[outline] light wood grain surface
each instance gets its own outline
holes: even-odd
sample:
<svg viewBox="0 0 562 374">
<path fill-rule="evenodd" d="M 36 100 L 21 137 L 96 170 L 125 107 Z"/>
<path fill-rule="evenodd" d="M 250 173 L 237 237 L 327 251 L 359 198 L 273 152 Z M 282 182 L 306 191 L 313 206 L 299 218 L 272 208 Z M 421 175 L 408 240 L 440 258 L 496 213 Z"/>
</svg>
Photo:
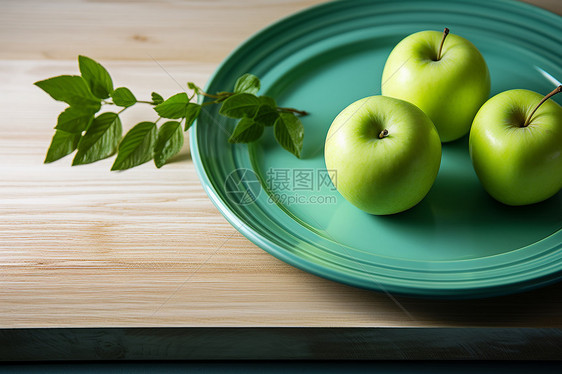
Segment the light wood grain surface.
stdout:
<svg viewBox="0 0 562 374">
<path fill-rule="evenodd" d="M 317 0 L 287 1 L 101 1 L 1 1 L 0 10 L 0 327 L 160 326 L 562 326 L 562 284 L 519 295 L 477 301 L 431 301 L 388 296 L 327 281 L 291 267 L 262 251 L 239 234 L 216 210 L 200 185 L 186 148 L 172 164 L 157 170 L 151 163 L 122 173 L 109 172 L 111 160 L 71 169 L 69 158 L 46 166 L 42 164 L 56 118 L 64 104 L 57 103 L 31 84 L 35 81 L 60 74 L 77 73 L 76 55 L 85 54 L 102 62 L 112 74 L 115 83 L 131 87 L 138 97 L 147 97 L 153 89 L 167 96 L 177 92 L 178 86 L 154 60 L 158 61 L 178 82 L 194 81 L 202 85 L 227 54 L 250 35 L 278 19 L 323 1 Z M 126 112 L 124 123 L 130 124 L 147 118 L 150 108 Z M 536 4 L 562 14 L 562 1 L 534 0 Z"/>
</svg>

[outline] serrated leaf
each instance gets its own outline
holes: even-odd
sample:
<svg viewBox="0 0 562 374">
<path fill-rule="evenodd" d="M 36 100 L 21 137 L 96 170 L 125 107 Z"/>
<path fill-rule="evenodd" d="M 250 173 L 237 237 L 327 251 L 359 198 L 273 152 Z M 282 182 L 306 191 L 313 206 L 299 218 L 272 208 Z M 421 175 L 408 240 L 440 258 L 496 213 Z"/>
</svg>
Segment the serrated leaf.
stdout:
<svg viewBox="0 0 562 374">
<path fill-rule="evenodd" d="M 78 133 L 80 134 L 88 128 L 93 119 L 94 115 L 91 113 L 86 113 L 79 110 L 74 107 L 69 107 L 59 115 L 55 129 L 69 133 Z"/>
<path fill-rule="evenodd" d="M 246 93 L 255 94 L 259 91 L 261 83 L 260 84 L 260 79 L 256 76 L 250 73 L 246 73 L 237 79 L 234 89 L 234 93 Z"/>
<path fill-rule="evenodd" d="M 156 124 L 152 122 L 141 122 L 136 125 L 130 130 L 127 133 L 119 145 L 118 154 L 111 170 L 125 170 L 139 165 L 151 160 L 153 156 L 154 147 L 156 139 Z"/>
<path fill-rule="evenodd" d="M 303 145 L 304 129 L 302 123 L 298 117 L 292 113 L 279 113 L 279 116 L 274 125 L 274 134 L 276 139 L 281 146 L 299 158 L 300 156 Z"/>
<path fill-rule="evenodd" d="M 80 139 L 76 156 L 74 158 L 72 165 L 88 164 L 108 157 L 114 154 L 121 139 L 122 133 L 122 125 L 119 117 L 117 113 L 107 112 L 101 114 L 95 118 L 86 133 Z"/>
<path fill-rule="evenodd" d="M 275 122 L 279 116 L 279 112 L 275 108 L 268 105 L 261 105 L 258 110 L 254 117 L 254 121 L 261 124 L 263 126 L 273 126 Z"/>
<path fill-rule="evenodd" d="M 267 105 L 272 107 L 276 109 L 277 105 L 275 101 L 272 97 L 266 96 L 260 96 L 259 99 L 261 104 L 263 105 Z"/>
<path fill-rule="evenodd" d="M 133 94 L 128 88 L 124 87 L 120 87 L 112 91 L 111 96 L 115 105 L 122 107 L 128 107 L 136 104 L 137 100 Z"/>
<path fill-rule="evenodd" d="M 239 93 L 229 97 L 223 102 L 219 112 L 222 115 L 233 118 L 238 118 L 247 117 L 251 118 L 254 117 L 259 107 L 260 103 L 259 99 L 254 95 L 246 93 Z"/>
<path fill-rule="evenodd" d="M 78 59 L 79 63 L 79 67 L 82 77 L 87 83 L 92 93 L 97 97 L 101 99 L 108 98 L 113 89 L 113 82 L 107 70 L 100 64 L 92 59 L 85 56 L 79 56 Z"/>
<path fill-rule="evenodd" d="M 168 160 L 180 151 L 183 146 L 184 140 L 181 124 L 176 121 L 168 121 L 161 126 L 158 131 L 156 143 L 154 149 L 154 162 L 157 168 L 161 168 Z"/>
<path fill-rule="evenodd" d="M 155 92 L 152 92 L 151 95 L 152 102 L 156 105 L 160 104 L 165 101 L 164 100 L 163 97 L 159 94 Z"/>
<path fill-rule="evenodd" d="M 161 117 L 171 119 L 175 119 L 184 118 L 189 100 L 189 99 L 186 93 L 179 93 L 172 96 L 166 100 L 162 103 L 154 107 L 154 109 Z"/>
<path fill-rule="evenodd" d="M 186 131 L 191 127 L 195 120 L 199 115 L 201 111 L 201 105 L 192 103 L 189 103 L 186 110 L 185 117 L 185 126 L 184 130 Z"/>
<path fill-rule="evenodd" d="M 229 139 L 229 143 L 246 143 L 254 141 L 260 138 L 263 133 L 264 129 L 263 125 L 254 121 L 253 119 L 247 117 L 243 117 L 238 123 Z"/>
<path fill-rule="evenodd" d="M 64 131 L 56 130 L 49 147 L 46 156 L 44 163 L 49 163 L 57 160 L 71 153 L 76 149 L 81 136 L 81 133 L 69 133 Z"/>
<path fill-rule="evenodd" d="M 79 108 L 85 111 L 97 112 L 100 108 L 100 99 L 96 98 L 91 92 L 85 80 L 80 76 L 63 75 L 36 82 L 34 84 L 43 90 L 55 100 L 65 102 L 72 106 Z"/>
</svg>

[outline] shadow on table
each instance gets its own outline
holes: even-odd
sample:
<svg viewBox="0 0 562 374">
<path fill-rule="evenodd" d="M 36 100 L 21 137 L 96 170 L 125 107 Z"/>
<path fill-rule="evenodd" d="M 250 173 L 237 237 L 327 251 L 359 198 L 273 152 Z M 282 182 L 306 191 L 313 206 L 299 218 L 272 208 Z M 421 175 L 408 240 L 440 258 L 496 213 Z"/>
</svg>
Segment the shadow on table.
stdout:
<svg viewBox="0 0 562 374">
<path fill-rule="evenodd" d="M 562 305 L 562 282 L 519 294 L 481 299 L 456 300 L 422 299 L 400 296 L 394 296 L 398 304 L 416 321 L 423 322 L 423 324 L 445 326 L 450 325 L 460 326 L 531 327 L 562 327 L 562 316 L 560 312 Z M 389 297 L 386 295 L 372 292 L 370 297 L 379 299 Z"/>
</svg>

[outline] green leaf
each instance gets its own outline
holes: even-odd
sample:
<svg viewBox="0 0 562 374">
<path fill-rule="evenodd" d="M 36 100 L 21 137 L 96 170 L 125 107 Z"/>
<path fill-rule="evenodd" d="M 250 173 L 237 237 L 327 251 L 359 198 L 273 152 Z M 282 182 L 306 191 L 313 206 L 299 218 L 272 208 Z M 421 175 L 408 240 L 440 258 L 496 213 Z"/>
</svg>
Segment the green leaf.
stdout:
<svg viewBox="0 0 562 374">
<path fill-rule="evenodd" d="M 233 96 L 233 93 L 225 92 L 220 92 L 222 93 L 217 93 L 217 97 L 218 96 L 215 100 L 216 103 L 222 103 L 226 100 L 232 96 Z"/>
<path fill-rule="evenodd" d="M 280 145 L 300 159 L 300 156 L 303 145 L 304 129 L 302 123 L 298 117 L 292 113 L 279 113 L 279 117 L 274 124 L 274 135 Z"/>
<path fill-rule="evenodd" d="M 195 120 L 199 115 L 201 111 L 201 105 L 192 103 L 189 103 L 187 107 L 185 115 L 185 131 L 187 131 L 191 126 Z"/>
<path fill-rule="evenodd" d="M 261 104 L 263 105 L 267 105 L 272 107 L 276 109 L 277 105 L 275 101 L 272 97 L 266 96 L 260 96 L 259 99 Z"/>
<path fill-rule="evenodd" d="M 259 123 L 263 126 L 273 126 L 275 122 L 279 116 L 279 112 L 275 108 L 268 105 L 261 105 L 253 119 L 255 122 Z"/>
<path fill-rule="evenodd" d="M 97 97 L 101 99 L 108 98 L 110 93 L 113 91 L 113 82 L 107 70 L 101 65 L 92 59 L 85 56 L 79 56 L 78 59 L 79 63 L 79 67 L 82 77 L 87 83 L 92 93 Z"/>
<path fill-rule="evenodd" d="M 200 93 L 200 89 L 196 84 L 192 82 L 188 82 L 187 84 L 188 88 L 193 90 L 196 91 L 194 92 L 198 94 Z"/>
<path fill-rule="evenodd" d="M 95 118 L 85 134 L 81 138 L 78 144 L 78 151 L 73 161 L 72 165 L 88 164 L 108 157 L 114 154 L 116 150 L 122 135 L 122 125 L 119 117 L 117 113 L 107 112 L 101 114 Z"/>
<path fill-rule="evenodd" d="M 136 104 L 137 100 L 133 94 L 128 88 L 124 87 L 120 87 L 112 91 L 111 96 L 115 105 L 122 107 L 128 107 Z"/>
<path fill-rule="evenodd" d="M 158 132 L 156 143 L 154 149 L 154 162 L 157 168 L 161 168 L 167 161 L 181 150 L 184 142 L 184 138 L 180 122 L 174 121 L 168 121 L 161 126 Z"/>
<path fill-rule="evenodd" d="M 261 83 L 260 84 L 260 79 L 256 76 L 252 74 L 246 73 L 237 79 L 234 89 L 234 93 L 246 93 L 255 94 L 259 91 Z"/>
<path fill-rule="evenodd" d="M 262 124 L 256 122 L 252 119 L 247 117 L 243 117 L 238 123 L 229 139 L 229 143 L 246 143 L 254 141 L 260 138 L 264 130 L 264 128 Z"/>
<path fill-rule="evenodd" d="M 156 105 L 163 103 L 164 101 L 163 97 L 159 94 L 155 92 L 152 92 L 151 94 L 152 102 Z"/>
<path fill-rule="evenodd" d="M 96 98 L 91 92 L 83 78 L 79 76 L 62 75 L 33 83 L 43 90 L 55 100 L 65 102 L 74 107 L 79 107 L 84 111 L 97 112 L 100 108 L 100 99 Z"/>
<path fill-rule="evenodd" d="M 231 96 L 224 101 L 220 109 L 219 113 L 222 115 L 233 118 L 254 117 L 259 107 L 260 103 L 259 99 L 254 95 L 246 93 L 240 93 Z"/>
<path fill-rule="evenodd" d="M 93 119 L 94 115 L 91 113 L 83 112 L 78 109 L 74 107 L 69 107 L 59 115 L 55 129 L 63 131 L 69 133 L 78 133 L 80 134 L 88 128 Z"/>
<path fill-rule="evenodd" d="M 80 133 L 69 133 L 64 131 L 56 130 L 48 150 L 44 163 L 49 163 L 57 160 L 71 153 L 76 149 L 80 139 L 81 135 Z"/>
<path fill-rule="evenodd" d="M 161 117 L 171 119 L 177 119 L 185 117 L 187 107 L 189 102 L 189 99 L 186 93 L 179 93 L 172 96 L 166 100 L 162 103 L 154 107 L 154 109 Z"/>
<path fill-rule="evenodd" d="M 157 127 L 155 123 L 151 122 L 141 122 L 134 126 L 125 136 L 119 145 L 118 154 L 111 170 L 125 170 L 139 165 L 151 160 L 153 157 L 153 152 L 157 134 L 156 129 Z"/>
</svg>

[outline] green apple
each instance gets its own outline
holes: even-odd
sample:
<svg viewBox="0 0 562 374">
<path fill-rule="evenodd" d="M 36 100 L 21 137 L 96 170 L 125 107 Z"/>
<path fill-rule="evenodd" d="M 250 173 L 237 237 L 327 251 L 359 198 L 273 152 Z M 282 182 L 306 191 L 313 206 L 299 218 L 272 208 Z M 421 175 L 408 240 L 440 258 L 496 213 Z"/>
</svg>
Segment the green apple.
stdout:
<svg viewBox="0 0 562 374">
<path fill-rule="evenodd" d="M 481 105 L 488 99 L 490 91 L 490 77 L 488 68 L 484 59 L 476 47 L 469 41 L 457 35 L 449 34 L 446 28 L 444 33 L 433 31 L 423 31 L 410 35 L 397 44 L 390 54 L 384 67 L 381 87 L 383 95 L 405 100 L 412 103 L 424 111 L 430 118 L 436 127 L 442 142 L 453 141 L 468 133 L 473 119 Z"/>
<path fill-rule="evenodd" d="M 344 198 L 365 212 L 378 215 L 394 214 L 411 208 L 423 199 L 430 189 L 436 178 L 441 163 L 441 143 L 437 132 L 429 117 L 414 105 L 402 100 L 381 96 L 373 96 L 356 101 L 340 112 L 331 125 L 325 143 L 325 162 L 328 170 L 335 170 L 332 181 Z"/>
<path fill-rule="evenodd" d="M 562 107 L 548 98 L 561 90 L 562 86 L 558 88 L 545 97 L 533 91 L 518 89 L 503 92 L 489 99 L 477 113 L 470 132 L 469 145 L 470 155 L 477 175 L 486 191 L 495 199 L 507 205 L 525 205 L 542 201 L 556 194 L 562 187 Z"/>
</svg>

